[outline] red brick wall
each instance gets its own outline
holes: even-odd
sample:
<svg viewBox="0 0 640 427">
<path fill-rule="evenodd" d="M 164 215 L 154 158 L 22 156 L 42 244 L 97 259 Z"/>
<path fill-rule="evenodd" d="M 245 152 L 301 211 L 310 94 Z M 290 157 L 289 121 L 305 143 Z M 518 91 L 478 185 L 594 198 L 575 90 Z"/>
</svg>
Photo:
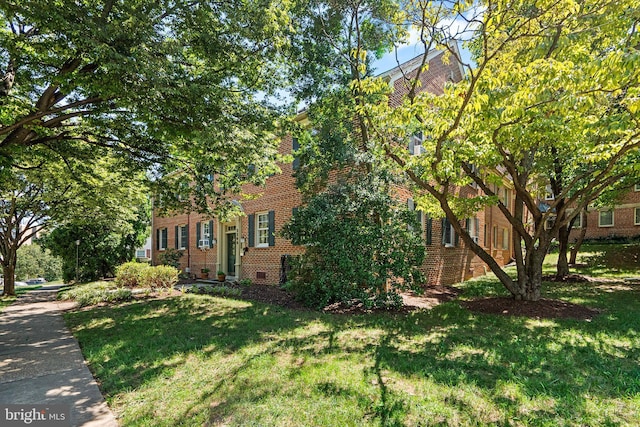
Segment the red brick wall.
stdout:
<svg viewBox="0 0 640 427">
<path fill-rule="evenodd" d="M 281 228 L 291 217 L 293 208 L 300 206 L 302 202 L 301 196 L 295 186 L 292 164 L 281 164 L 282 173 L 268 178 L 265 188 L 248 185 L 243 189 L 246 194 L 261 195 L 256 199 L 242 202 L 242 207 L 245 215 L 239 219 L 240 231 L 238 238 L 245 238 L 244 246 L 248 247 L 248 215 L 271 211 L 275 211 L 275 246 L 262 248 L 249 247 L 241 258 L 240 278 L 250 278 L 254 283 L 265 284 L 277 284 L 279 280 L 280 259 L 283 254 L 302 254 L 303 248 L 294 246 L 280 235 Z M 427 284 L 448 284 L 458 282 L 467 278 L 484 274 L 487 269 L 484 263 L 461 243 L 456 247 L 445 247 L 442 243 L 442 231 L 440 219 L 434 219 L 432 231 L 433 243 L 427 247 L 427 254 L 423 269 L 427 276 Z M 181 261 L 182 269 L 190 267 L 192 275 L 201 276 L 200 270 L 205 266 L 211 269 L 213 277 L 218 264 L 218 247 L 205 251 L 196 248 L 196 222 L 210 220 L 197 215 L 178 215 L 166 218 L 161 218 L 154 214 L 153 225 L 153 262 L 157 264 L 159 260 L 159 253 L 156 249 L 156 229 L 164 227 L 168 228 L 168 248 L 175 247 L 175 225 L 189 224 L 189 245 Z M 502 265 L 511 259 L 511 239 L 508 249 L 503 250 L 500 243 L 496 249 L 492 243 L 492 226 L 497 226 L 499 230 L 499 243 L 502 242 L 502 229 L 508 229 L 511 237 L 511 227 L 496 206 L 477 213 L 480 222 L 479 241 Z M 451 79 L 461 80 L 460 68 L 452 63 L 445 65 L 439 56 L 431 60 L 429 70 L 422 74 L 422 88 L 438 94 L 442 93 L 442 86 Z M 406 90 L 403 79 L 398 79 L 394 81 L 395 92 L 390 99 L 391 105 L 397 105 Z M 289 154 L 292 149 L 292 139 L 288 137 L 283 139 L 279 149 L 282 154 Z M 214 234 L 219 246 L 223 242 L 216 219 L 214 227 Z M 411 194 L 405 190 L 399 190 L 399 196 L 406 200 Z M 476 190 L 466 186 L 461 192 L 474 193 Z M 257 273 L 263 273 L 266 277 L 262 279 L 257 278 Z M 487 224 L 487 239 L 484 238 L 484 229 Z"/>
<path fill-rule="evenodd" d="M 635 188 L 631 188 L 629 192 L 627 192 L 613 209 L 614 225 L 609 227 L 603 227 L 599 225 L 599 210 L 591 208 L 587 216 L 587 232 L 585 236 L 586 239 L 594 239 L 616 237 L 633 237 L 640 236 L 640 225 L 635 225 L 635 212 L 636 208 L 640 209 L 640 191 L 635 191 Z M 577 238 L 581 231 L 580 229 L 573 229 L 570 235 L 570 242 Z"/>
</svg>

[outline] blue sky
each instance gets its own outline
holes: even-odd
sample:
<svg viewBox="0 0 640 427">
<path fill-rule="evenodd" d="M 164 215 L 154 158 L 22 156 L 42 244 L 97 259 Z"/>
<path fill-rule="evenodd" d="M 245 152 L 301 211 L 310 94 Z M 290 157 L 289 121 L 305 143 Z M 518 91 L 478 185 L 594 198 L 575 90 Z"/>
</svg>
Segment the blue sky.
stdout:
<svg viewBox="0 0 640 427">
<path fill-rule="evenodd" d="M 391 52 L 382 57 L 380 60 L 373 62 L 374 75 L 382 73 L 392 68 L 417 56 L 423 53 L 423 46 L 419 43 L 414 43 L 401 46 L 397 50 L 397 61 L 396 58 L 396 52 Z M 471 53 L 459 45 L 463 62 L 470 62 Z"/>
</svg>

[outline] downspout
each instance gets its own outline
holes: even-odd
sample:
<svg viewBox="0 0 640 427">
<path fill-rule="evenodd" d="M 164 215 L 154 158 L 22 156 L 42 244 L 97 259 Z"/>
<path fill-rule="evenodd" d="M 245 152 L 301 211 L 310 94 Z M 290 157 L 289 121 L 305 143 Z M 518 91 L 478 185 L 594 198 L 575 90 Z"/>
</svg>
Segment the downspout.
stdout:
<svg viewBox="0 0 640 427">
<path fill-rule="evenodd" d="M 155 248 L 154 250 L 156 244 L 154 236 L 155 235 L 154 224 L 155 212 L 154 203 L 154 199 L 155 198 L 151 197 L 151 208 L 152 212 L 151 219 L 151 265 L 154 265 L 155 255 Z"/>
<path fill-rule="evenodd" d="M 187 256 L 188 260 L 187 262 L 188 274 L 190 278 L 192 273 L 191 262 L 191 256 L 190 251 L 191 243 L 192 239 L 189 238 L 187 239 L 188 243 L 186 248 L 187 252 Z M 190 233 L 190 212 L 188 212 L 187 223 L 188 236 Z M 196 245 L 197 247 L 197 243 L 196 241 Z"/>
</svg>

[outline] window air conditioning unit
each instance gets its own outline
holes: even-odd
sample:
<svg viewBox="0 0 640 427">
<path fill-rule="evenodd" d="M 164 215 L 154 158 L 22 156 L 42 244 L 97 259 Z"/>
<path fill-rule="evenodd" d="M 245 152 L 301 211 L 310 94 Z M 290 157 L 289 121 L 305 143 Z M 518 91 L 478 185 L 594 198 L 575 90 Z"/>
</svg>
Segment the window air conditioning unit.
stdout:
<svg viewBox="0 0 640 427">
<path fill-rule="evenodd" d="M 472 239 L 474 243 L 478 244 L 479 242 L 479 237 L 475 236 L 473 236 Z"/>
<path fill-rule="evenodd" d="M 203 239 L 198 242 L 198 247 L 202 249 L 205 248 L 209 248 L 209 240 L 207 239 Z"/>
</svg>

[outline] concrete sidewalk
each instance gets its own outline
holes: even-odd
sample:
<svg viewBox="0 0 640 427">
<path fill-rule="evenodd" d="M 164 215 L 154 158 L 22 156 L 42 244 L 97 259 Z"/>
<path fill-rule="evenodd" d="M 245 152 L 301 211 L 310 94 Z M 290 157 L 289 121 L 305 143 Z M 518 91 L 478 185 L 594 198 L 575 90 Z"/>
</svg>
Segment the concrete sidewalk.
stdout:
<svg viewBox="0 0 640 427">
<path fill-rule="evenodd" d="M 73 303 L 56 301 L 57 286 L 49 286 L 27 293 L 0 313 L 0 404 L 28 404 L 67 405 L 70 409 L 70 421 L 73 426 L 109 427 L 118 425 L 113 415 L 107 406 L 92 375 L 86 365 L 77 342 L 70 333 L 65 324 L 62 315 L 62 310 L 71 308 Z"/>
</svg>

